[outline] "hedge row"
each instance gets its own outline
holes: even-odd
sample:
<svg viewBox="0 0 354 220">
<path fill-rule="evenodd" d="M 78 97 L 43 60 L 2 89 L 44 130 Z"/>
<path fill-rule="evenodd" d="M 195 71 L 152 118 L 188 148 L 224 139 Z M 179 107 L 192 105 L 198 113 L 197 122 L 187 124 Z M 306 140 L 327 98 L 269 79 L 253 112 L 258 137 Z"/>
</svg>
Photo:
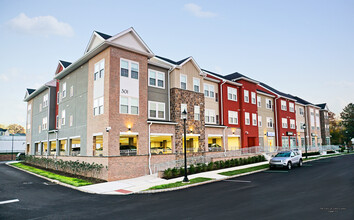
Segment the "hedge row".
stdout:
<svg viewBox="0 0 354 220">
<path fill-rule="evenodd" d="M 327 154 L 332 154 L 336 152 L 333 150 L 329 150 L 328 149 Z"/>
<path fill-rule="evenodd" d="M 266 161 L 265 157 L 263 155 L 259 155 L 257 156 L 256 156 L 245 158 L 234 159 L 222 161 L 211 162 L 206 164 L 202 164 L 190 165 L 190 166 L 187 171 L 188 175 L 202 172 L 216 170 L 225 168 L 232 167 L 249 164 L 265 161 Z M 178 168 L 169 168 L 165 170 L 163 174 L 163 178 L 168 179 L 184 176 L 184 169 L 185 168 L 182 167 Z"/>
<path fill-rule="evenodd" d="M 311 156 L 320 155 L 320 152 L 309 152 L 307 153 L 303 153 L 302 155 L 303 157 L 307 155 L 307 156 Z"/>
</svg>

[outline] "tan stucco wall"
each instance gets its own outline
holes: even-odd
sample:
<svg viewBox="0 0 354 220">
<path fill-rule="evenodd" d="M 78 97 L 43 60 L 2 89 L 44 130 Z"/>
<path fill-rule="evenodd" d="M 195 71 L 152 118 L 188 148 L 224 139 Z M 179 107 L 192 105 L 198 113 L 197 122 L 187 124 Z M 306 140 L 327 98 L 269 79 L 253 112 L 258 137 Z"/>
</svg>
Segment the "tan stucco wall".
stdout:
<svg viewBox="0 0 354 220">
<path fill-rule="evenodd" d="M 268 144 L 267 135 L 264 135 L 268 132 L 275 132 L 275 123 L 274 102 L 274 98 L 261 94 L 257 93 L 257 97 L 259 96 L 261 99 L 261 107 L 257 107 L 258 115 L 262 117 L 262 127 L 259 127 L 259 137 L 263 137 L 264 142 L 264 146 L 267 146 Z M 273 108 L 271 109 L 267 109 L 266 106 L 266 99 L 271 99 L 273 104 Z M 271 117 L 273 120 L 273 128 L 268 128 L 267 125 L 267 117 Z M 274 147 L 276 144 L 277 143 L 274 143 Z M 275 142 L 275 137 L 273 137 L 274 139 Z"/>
</svg>

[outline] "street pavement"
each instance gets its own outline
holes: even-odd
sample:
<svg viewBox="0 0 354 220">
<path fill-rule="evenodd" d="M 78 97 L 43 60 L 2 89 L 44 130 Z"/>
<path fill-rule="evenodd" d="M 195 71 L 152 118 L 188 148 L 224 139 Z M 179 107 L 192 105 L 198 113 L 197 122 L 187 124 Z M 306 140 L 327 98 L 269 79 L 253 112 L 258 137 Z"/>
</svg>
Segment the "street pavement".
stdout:
<svg viewBox="0 0 354 220">
<path fill-rule="evenodd" d="M 217 218 L 232 219 L 354 219 L 354 154 L 339 157 L 323 159 L 306 163 L 303 168 L 296 168 L 290 171 L 282 170 L 270 170 L 181 190 L 161 193 L 120 196 L 89 194 L 48 182 L 43 179 L 0 163 L 0 219 L 130 219 L 213 219 Z"/>
</svg>

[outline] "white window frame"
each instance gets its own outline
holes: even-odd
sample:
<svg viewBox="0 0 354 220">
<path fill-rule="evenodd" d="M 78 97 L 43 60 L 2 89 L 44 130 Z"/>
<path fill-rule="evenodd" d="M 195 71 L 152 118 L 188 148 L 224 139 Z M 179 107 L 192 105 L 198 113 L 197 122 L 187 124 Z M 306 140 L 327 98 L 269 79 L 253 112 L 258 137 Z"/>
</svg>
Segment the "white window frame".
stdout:
<svg viewBox="0 0 354 220">
<path fill-rule="evenodd" d="M 64 126 L 65 124 L 65 114 L 66 114 L 65 110 L 66 109 L 62 110 L 61 115 L 61 125 Z"/>
<path fill-rule="evenodd" d="M 244 90 L 244 102 L 249 103 L 249 91 L 248 90 Z"/>
<path fill-rule="evenodd" d="M 57 104 L 61 103 L 60 102 L 60 91 L 58 91 L 57 94 Z"/>
<path fill-rule="evenodd" d="M 249 112 L 245 112 L 245 125 L 250 125 L 250 113 Z"/>
<path fill-rule="evenodd" d="M 148 117 L 152 119 L 157 119 L 164 120 L 166 118 L 165 103 L 162 102 L 148 101 Z M 151 105 L 154 105 L 155 106 L 156 116 L 157 117 L 153 117 L 150 115 Z M 163 112 L 164 114 L 162 118 L 159 117 L 159 105 L 163 104 L 161 105 L 163 105 Z"/>
<path fill-rule="evenodd" d="M 69 125 L 70 127 L 73 126 L 73 115 L 70 115 L 69 120 Z"/>
<path fill-rule="evenodd" d="M 131 97 L 127 96 L 120 96 L 119 107 L 120 114 L 126 114 L 135 115 L 139 115 L 139 98 Z M 128 113 L 122 112 L 121 105 L 121 103 L 122 97 L 125 98 L 129 99 L 128 100 Z M 133 114 L 132 111 L 132 107 L 133 107 L 132 103 L 132 99 L 136 99 L 137 101 L 138 106 L 133 106 L 136 107 L 138 108 L 138 110 L 137 114 Z"/>
<path fill-rule="evenodd" d="M 216 124 L 216 117 L 215 110 L 211 109 L 205 109 L 205 123 L 212 124 Z"/>
<path fill-rule="evenodd" d="M 66 96 L 66 83 L 65 81 L 62 85 L 62 98 L 65 98 Z"/>
<path fill-rule="evenodd" d="M 287 118 L 282 118 L 282 128 L 288 128 L 288 125 Z"/>
<path fill-rule="evenodd" d="M 199 121 L 200 119 L 200 106 L 194 106 L 194 120 L 195 120 Z"/>
<path fill-rule="evenodd" d="M 262 96 L 257 96 L 257 107 L 261 107 L 261 99 L 262 101 L 261 97 Z"/>
<path fill-rule="evenodd" d="M 73 84 L 70 88 L 70 97 L 73 97 L 74 93 L 74 91 Z"/>
<path fill-rule="evenodd" d="M 303 107 L 299 107 L 299 113 L 300 115 L 304 115 L 304 108 Z"/>
<path fill-rule="evenodd" d="M 46 117 L 45 116 L 42 120 L 42 130 L 47 130 L 48 126 L 47 128 L 48 121 L 48 118 Z"/>
<path fill-rule="evenodd" d="M 274 102 L 270 99 L 266 98 L 266 109 L 272 109 L 273 103 Z M 269 107 L 269 103 L 270 101 L 270 105 Z"/>
<path fill-rule="evenodd" d="M 251 103 L 253 104 L 257 104 L 256 95 L 256 93 L 255 92 L 251 92 Z"/>
<path fill-rule="evenodd" d="M 290 112 L 294 112 L 295 110 L 295 104 L 290 102 L 289 103 L 289 110 Z"/>
<path fill-rule="evenodd" d="M 96 81 L 100 79 L 104 79 L 105 71 L 105 59 L 100 60 L 99 62 L 95 63 L 94 69 L 94 73 L 93 78 L 94 76 L 94 81 Z"/>
<path fill-rule="evenodd" d="M 252 124 L 253 126 L 257 126 L 258 122 L 257 124 L 257 114 L 253 113 L 252 114 Z"/>
<path fill-rule="evenodd" d="M 188 82 L 187 75 L 183 74 L 180 74 L 180 88 L 186 90 L 188 89 Z M 186 88 L 182 88 L 182 77 L 183 78 L 185 78 L 185 82 L 184 81 L 183 83 L 185 83 L 186 86 L 184 87 Z"/>
<path fill-rule="evenodd" d="M 39 112 L 43 111 L 42 110 L 42 103 L 40 103 L 39 106 Z"/>
<path fill-rule="evenodd" d="M 294 119 L 290 119 L 290 129 L 295 129 L 296 128 L 295 124 L 295 120 Z"/>
<path fill-rule="evenodd" d="M 258 127 L 262 127 L 262 116 L 258 116 Z"/>
<path fill-rule="evenodd" d="M 287 111 L 287 102 L 285 100 L 281 100 L 281 110 L 286 111 Z"/>
<path fill-rule="evenodd" d="M 48 93 L 44 95 L 43 98 L 43 108 L 48 107 Z"/>
<path fill-rule="evenodd" d="M 274 127 L 273 118 L 269 117 L 266 117 L 267 123 L 267 128 L 273 128 Z"/>
<path fill-rule="evenodd" d="M 237 125 L 238 123 L 238 112 L 234 111 L 228 111 L 228 118 L 229 124 L 233 124 Z"/>
<path fill-rule="evenodd" d="M 126 59 L 124 58 L 120 58 L 120 67 L 119 71 L 120 77 L 125 77 L 130 78 L 135 80 L 139 80 L 140 76 L 139 77 L 140 71 L 140 67 L 138 62 L 131 60 Z M 128 62 L 128 76 L 122 76 L 121 72 L 122 66 L 122 61 Z M 132 64 L 136 64 L 138 66 L 137 71 L 138 69 L 138 78 L 134 78 L 130 77 L 132 76 L 131 72 L 132 74 Z"/>
<path fill-rule="evenodd" d="M 165 73 L 163 72 L 152 69 L 149 69 L 148 72 L 149 72 L 148 77 L 148 85 L 151 87 L 159 88 L 161 89 L 165 89 Z M 159 78 L 159 74 L 162 74 L 163 77 L 162 82 L 163 80 L 163 85 L 162 87 L 158 85 Z M 154 85 L 150 83 L 150 78 L 151 78 L 155 79 L 155 83 Z M 150 77 L 150 74 L 153 72 L 155 72 L 155 77 Z"/>
<path fill-rule="evenodd" d="M 215 98 L 215 90 L 214 85 L 209 84 L 205 83 L 204 84 L 204 96 L 210 98 Z M 208 93 L 206 96 L 206 91 L 208 91 Z"/>
<path fill-rule="evenodd" d="M 196 92 L 200 92 L 200 79 L 198 78 L 193 77 L 193 91 Z M 195 90 L 195 86 L 198 86 L 198 91 Z M 197 84 L 194 83 L 197 82 Z"/>
<path fill-rule="evenodd" d="M 95 116 L 100 115 L 104 113 L 104 96 L 100 96 L 102 97 L 97 97 L 99 98 L 94 99 L 93 106 L 93 115 Z"/>
<path fill-rule="evenodd" d="M 237 89 L 232 87 L 227 87 L 228 91 L 228 100 L 235 101 L 237 101 Z M 231 95 L 231 99 L 230 97 Z"/>
</svg>

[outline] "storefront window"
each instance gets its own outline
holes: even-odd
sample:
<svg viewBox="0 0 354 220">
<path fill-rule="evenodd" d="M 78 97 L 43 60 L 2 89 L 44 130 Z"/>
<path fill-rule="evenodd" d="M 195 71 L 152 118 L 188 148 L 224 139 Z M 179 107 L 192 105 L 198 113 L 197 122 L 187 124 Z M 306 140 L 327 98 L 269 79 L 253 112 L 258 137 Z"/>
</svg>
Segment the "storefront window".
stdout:
<svg viewBox="0 0 354 220">
<path fill-rule="evenodd" d="M 73 138 L 75 139 L 71 139 L 71 143 L 70 154 L 72 156 L 76 156 L 80 155 L 80 145 L 81 141 L 80 138 Z"/>
<path fill-rule="evenodd" d="M 132 156 L 137 155 L 137 149 L 138 151 L 137 144 L 138 136 L 136 135 L 123 135 L 121 136 L 120 137 L 120 155 L 123 156 Z"/>
<path fill-rule="evenodd" d="M 150 138 L 151 155 L 152 154 L 168 154 L 172 153 L 172 136 L 159 136 L 151 135 Z"/>
<path fill-rule="evenodd" d="M 239 150 L 240 148 L 240 137 L 228 137 L 228 150 L 230 151 L 235 150 Z"/>
<path fill-rule="evenodd" d="M 223 143 L 222 137 L 215 137 L 209 136 L 208 139 L 208 150 L 209 152 L 222 151 L 222 141 Z"/>
<path fill-rule="evenodd" d="M 186 142 L 187 146 L 186 147 L 187 153 L 198 152 L 199 146 L 199 137 L 194 137 L 196 136 L 190 137 L 189 138 L 187 134 L 187 138 Z M 183 153 L 184 151 L 184 138 L 182 139 L 183 143 Z"/>
<path fill-rule="evenodd" d="M 103 136 L 101 135 L 97 135 L 99 136 L 94 136 L 93 139 L 94 146 L 93 147 L 94 154 L 92 155 L 97 156 L 103 156 Z"/>
<path fill-rule="evenodd" d="M 59 155 L 65 155 L 66 146 L 67 142 L 66 140 L 60 140 L 59 143 L 60 148 Z"/>
<path fill-rule="evenodd" d="M 50 141 L 50 155 L 55 155 L 56 153 L 56 141 Z"/>
<path fill-rule="evenodd" d="M 284 148 L 288 148 L 289 146 L 289 137 L 287 137 L 283 136 L 282 139 L 282 147 Z"/>
</svg>

